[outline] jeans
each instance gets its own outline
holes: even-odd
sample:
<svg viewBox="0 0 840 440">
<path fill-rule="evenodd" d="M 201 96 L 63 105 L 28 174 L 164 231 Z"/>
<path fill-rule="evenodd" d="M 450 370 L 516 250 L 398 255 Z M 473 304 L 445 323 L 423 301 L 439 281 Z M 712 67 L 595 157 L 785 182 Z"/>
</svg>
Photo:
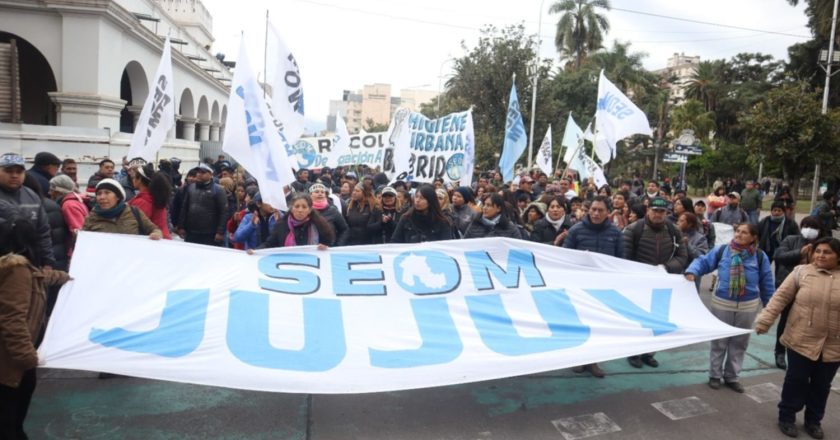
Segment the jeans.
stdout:
<svg viewBox="0 0 840 440">
<path fill-rule="evenodd" d="M 788 364 L 779 405 L 779 422 L 796 423 L 796 413 L 805 408 L 805 423 L 819 426 L 824 415 L 826 405 L 831 389 L 831 383 L 838 369 L 840 362 L 823 362 L 821 357 L 816 361 L 812 361 L 791 349 L 787 349 Z"/>
<path fill-rule="evenodd" d="M 32 368 L 24 373 L 18 388 L 12 388 L 4 385 L 0 385 L 0 439 L 7 440 L 24 440 L 28 438 L 23 429 L 24 420 L 25 420 L 36 385 L 36 369 Z"/>
<path fill-rule="evenodd" d="M 752 224 L 758 224 L 759 218 L 759 212 L 756 208 L 756 210 L 748 210 L 746 211 L 748 218 L 749 223 Z"/>
</svg>

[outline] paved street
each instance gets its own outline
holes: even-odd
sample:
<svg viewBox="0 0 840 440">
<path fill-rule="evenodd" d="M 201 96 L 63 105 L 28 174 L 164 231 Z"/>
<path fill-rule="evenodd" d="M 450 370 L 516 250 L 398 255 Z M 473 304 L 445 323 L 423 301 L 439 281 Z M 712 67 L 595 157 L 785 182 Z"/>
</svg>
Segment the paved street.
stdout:
<svg viewBox="0 0 840 440">
<path fill-rule="evenodd" d="M 784 374 L 773 366 L 773 336 L 753 336 L 742 376 L 748 392 L 742 396 L 726 388 L 716 391 L 707 388 L 708 342 L 659 353 L 660 368 L 634 369 L 623 359 L 602 364 L 609 377 L 597 379 L 564 370 L 529 376 L 423 390 L 355 395 L 310 395 L 264 393 L 128 378 L 98 379 L 94 372 L 42 370 L 26 428 L 33 439 L 192 439 L 221 438 L 326 440 L 331 439 L 565 439 L 763 439 L 786 438 L 776 429 L 776 406 Z M 829 438 L 840 438 L 840 383 L 829 400 L 824 426 Z M 700 293 L 708 302 L 708 276 Z"/>
</svg>

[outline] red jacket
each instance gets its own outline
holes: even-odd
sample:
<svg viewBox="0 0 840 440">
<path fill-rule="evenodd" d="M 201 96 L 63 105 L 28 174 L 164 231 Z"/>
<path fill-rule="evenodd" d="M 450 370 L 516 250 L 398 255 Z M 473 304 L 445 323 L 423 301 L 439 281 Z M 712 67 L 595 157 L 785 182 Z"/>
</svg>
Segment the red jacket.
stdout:
<svg viewBox="0 0 840 440">
<path fill-rule="evenodd" d="M 147 191 L 140 191 L 128 203 L 129 205 L 137 207 L 141 211 L 161 230 L 164 239 L 171 239 L 171 235 L 168 226 L 168 212 L 166 208 L 155 208 L 151 194 Z"/>
<path fill-rule="evenodd" d="M 68 239 L 66 244 L 68 256 L 72 256 L 75 243 L 76 233 L 83 228 L 85 218 L 89 215 L 89 210 L 86 204 L 87 197 L 76 193 L 69 193 L 59 201 L 63 217 L 67 228 L 69 232 Z"/>
</svg>

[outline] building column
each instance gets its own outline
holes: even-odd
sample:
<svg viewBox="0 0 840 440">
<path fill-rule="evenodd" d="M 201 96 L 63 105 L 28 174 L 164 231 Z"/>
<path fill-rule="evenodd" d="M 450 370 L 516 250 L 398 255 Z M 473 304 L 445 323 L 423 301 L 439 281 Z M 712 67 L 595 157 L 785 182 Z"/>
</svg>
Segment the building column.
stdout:
<svg viewBox="0 0 840 440">
<path fill-rule="evenodd" d="M 182 135 L 184 140 L 193 141 L 195 140 L 195 131 L 197 119 L 189 117 L 182 116 L 180 119 L 182 123 Z"/>
<path fill-rule="evenodd" d="M 210 126 L 211 122 L 207 120 L 201 120 L 198 122 L 199 130 L 199 141 L 206 141 L 210 140 Z"/>
<path fill-rule="evenodd" d="M 94 94 L 65 92 L 47 92 L 50 98 L 56 106 L 57 112 L 57 125 L 96 128 L 107 128 L 114 132 L 118 132 L 120 127 L 120 113 L 126 105 L 126 101 L 115 97 Z"/>
<path fill-rule="evenodd" d="M 225 127 L 224 125 L 220 125 L 219 130 L 219 139 L 218 137 L 219 142 L 223 142 L 224 141 Z"/>
<path fill-rule="evenodd" d="M 136 130 L 140 115 L 142 111 L 142 107 L 140 106 L 130 105 L 125 108 L 132 114 L 133 119 L 133 123 L 132 127 L 133 131 Z"/>
<path fill-rule="evenodd" d="M 221 124 L 218 122 L 213 122 L 210 126 L 210 131 L 209 133 L 210 137 L 210 141 L 212 141 L 216 142 L 220 141 L 220 128 Z"/>
</svg>

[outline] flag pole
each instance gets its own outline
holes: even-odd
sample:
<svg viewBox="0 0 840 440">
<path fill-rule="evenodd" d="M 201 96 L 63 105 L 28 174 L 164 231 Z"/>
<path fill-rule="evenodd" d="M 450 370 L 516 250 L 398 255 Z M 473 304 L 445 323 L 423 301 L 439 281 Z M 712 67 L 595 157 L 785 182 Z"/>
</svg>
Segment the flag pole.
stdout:
<svg viewBox="0 0 840 440">
<path fill-rule="evenodd" d="M 264 76 L 263 81 L 267 84 L 268 79 L 267 76 L 267 47 L 268 37 L 269 27 L 268 29 L 269 23 L 269 10 L 266 8 L 265 32 L 264 47 Z M 266 86 L 262 86 L 263 90 L 264 98 L 265 99 L 267 95 Z"/>
</svg>

